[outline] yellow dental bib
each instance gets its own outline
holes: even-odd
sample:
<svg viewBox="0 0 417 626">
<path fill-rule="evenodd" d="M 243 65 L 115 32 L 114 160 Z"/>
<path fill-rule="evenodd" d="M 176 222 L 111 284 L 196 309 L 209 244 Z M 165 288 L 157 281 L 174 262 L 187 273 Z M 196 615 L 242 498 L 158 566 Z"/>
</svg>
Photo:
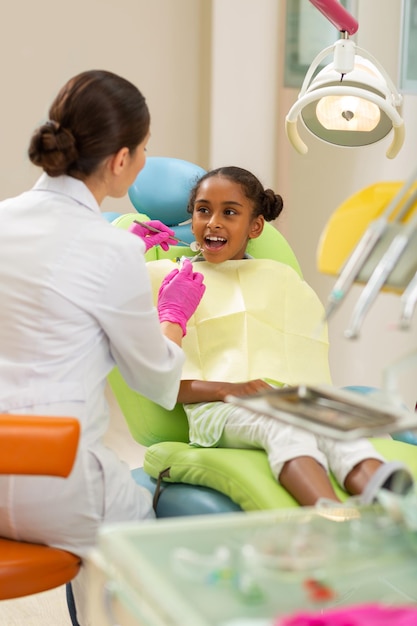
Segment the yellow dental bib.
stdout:
<svg viewBox="0 0 417 626">
<path fill-rule="evenodd" d="M 314 291 L 290 266 L 272 260 L 262 259 L 247 259 L 214 264 L 203 261 L 195 264 L 194 270 L 203 273 L 206 291 L 193 317 L 189 320 L 183 346 L 187 358 L 183 370 L 183 379 L 237 382 L 260 378 L 265 378 L 287 384 L 318 384 L 331 382 L 328 360 L 328 348 L 327 327 L 322 327 L 323 307 Z M 159 287 L 165 275 L 173 269 L 172 261 L 160 260 L 147 263 L 156 304 Z"/>
</svg>

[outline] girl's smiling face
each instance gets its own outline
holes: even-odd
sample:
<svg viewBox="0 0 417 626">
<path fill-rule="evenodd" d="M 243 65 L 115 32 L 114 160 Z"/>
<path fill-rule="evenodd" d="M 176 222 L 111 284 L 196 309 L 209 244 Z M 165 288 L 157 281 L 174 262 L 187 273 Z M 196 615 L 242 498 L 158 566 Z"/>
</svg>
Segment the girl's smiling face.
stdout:
<svg viewBox="0 0 417 626">
<path fill-rule="evenodd" d="M 212 176 L 203 181 L 197 190 L 192 215 L 192 230 L 197 242 L 200 244 L 204 258 L 210 263 L 219 263 L 229 260 L 243 259 L 249 239 L 258 237 L 262 232 L 264 224 L 263 216 L 254 216 L 254 203 L 245 196 L 241 185 L 225 177 L 219 176 Z"/>
</svg>

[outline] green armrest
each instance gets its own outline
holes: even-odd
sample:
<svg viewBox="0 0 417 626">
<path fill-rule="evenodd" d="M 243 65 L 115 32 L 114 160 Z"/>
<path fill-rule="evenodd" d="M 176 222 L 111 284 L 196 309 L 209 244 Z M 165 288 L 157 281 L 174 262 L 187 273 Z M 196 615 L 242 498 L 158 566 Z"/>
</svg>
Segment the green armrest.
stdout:
<svg viewBox="0 0 417 626">
<path fill-rule="evenodd" d="M 266 453 L 261 450 L 245 450 L 214 448 L 197 448 L 181 442 L 163 442 L 152 446 L 147 450 L 144 461 L 144 470 L 155 479 L 164 471 L 163 481 L 169 482 L 205 486 L 225 494 L 245 511 L 294 507 L 298 505 L 285 489 L 279 485 L 271 474 Z M 406 463 L 417 481 L 417 462 L 416 447 L 389 439 L 372 439 L 375 448 L 388 460 L 401 460 Z M 349 495 L 336 484 L 332 476 L 332 481 L 338 496 L 343 500 Z"/>
</svg>

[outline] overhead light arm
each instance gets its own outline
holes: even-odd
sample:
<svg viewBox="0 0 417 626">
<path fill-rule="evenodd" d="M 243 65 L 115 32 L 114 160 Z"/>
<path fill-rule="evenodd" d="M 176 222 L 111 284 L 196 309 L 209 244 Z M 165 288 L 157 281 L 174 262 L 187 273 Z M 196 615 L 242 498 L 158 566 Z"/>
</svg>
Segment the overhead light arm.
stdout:
<svg viewBox="0 0 417 626">
<path fill-rule="evenodd" d="M 358 29 L 358 21 L 342 6 L 338 0 L 309 0 L 340 32 L 346 32 L 352 35 L 356 33 Z"/>
</svg>

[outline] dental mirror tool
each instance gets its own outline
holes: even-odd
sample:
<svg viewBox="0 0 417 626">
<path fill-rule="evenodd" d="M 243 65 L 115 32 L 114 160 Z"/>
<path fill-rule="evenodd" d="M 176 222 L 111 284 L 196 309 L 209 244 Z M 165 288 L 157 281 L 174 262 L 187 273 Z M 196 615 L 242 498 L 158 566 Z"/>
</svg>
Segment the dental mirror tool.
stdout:
<svg viewBox="0 0 417 626">
<path fill-rule="evenodd" d="M 198 252 L 202 249 L 199 243 L 195 241 L 190 243 L 180 239 L 174 236 L 170 237 L 170 239 L 174 240 L 178 243 L 182 244 L 190 248 L 192 252 Z M 145 222 L 137 220 L 132 220 L 136 223 L 143 226 L 152 232 L 158 233 L 163 232 L 158 229 L 150 225 Z"/>
</svg>

